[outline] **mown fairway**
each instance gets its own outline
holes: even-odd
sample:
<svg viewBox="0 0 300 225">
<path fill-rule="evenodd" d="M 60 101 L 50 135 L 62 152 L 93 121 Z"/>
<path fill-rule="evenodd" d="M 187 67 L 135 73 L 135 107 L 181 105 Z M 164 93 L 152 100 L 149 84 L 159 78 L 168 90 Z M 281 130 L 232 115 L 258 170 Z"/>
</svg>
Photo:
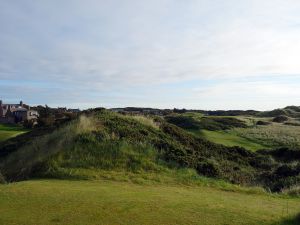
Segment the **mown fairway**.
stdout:
<svg viewBox="0 0 300 225">
<path fill-rule="evenodd" d="M 0 185 L 0 224 L 7 225 L 17 224 L 24 225 L 34 225 L 41 224 L 45 225 L 56 224 L 88 225 L 93 224 L 126 224 L 130 225 L 151 224 L 181 224 L 222 225 L 249 224 L 257 225 L 270 224 L 297 224 L 297 222 L 285 223 L 280 222 L 284 218 L 293 218 L 300 210 L 300 199 L 276 197 L 265 194 L 250 194 L 235 192 L 223 191 L 219 189 L 206 187 L 189 187 L 185 186 L 157 184 L 141 185 L 129 183 L 108 181 L 81 181 L 35 180 L 4 185 Z"/>
<path fill-rule="evenodd" d="M 0 142 L 16 136 L 23 133 L 27 132 L 27 130 L 21 127 L 17 126 L 4 124 L 0 124 Z"/>
<path fill-rule="evenodd" d="M 198 132 L 198 134 L 206 139 L 215 143 L 220 144 L 227 146 L 240 146 L 245 148 L 249 150 L 255 151 L 259 149 L 264 149 L 268 148 L 268 147 L 250 140 L 244 137 L 238 136 L 236 132 L 229 130 L 231 131 L 213 131 L 203 130 L 200 132 Z"/>
</svg>

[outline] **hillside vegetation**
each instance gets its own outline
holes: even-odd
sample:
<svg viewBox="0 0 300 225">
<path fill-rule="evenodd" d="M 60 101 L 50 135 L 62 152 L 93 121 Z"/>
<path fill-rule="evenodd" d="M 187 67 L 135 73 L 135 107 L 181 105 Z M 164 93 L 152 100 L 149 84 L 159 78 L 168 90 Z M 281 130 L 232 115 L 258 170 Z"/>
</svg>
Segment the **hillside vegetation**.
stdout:
<svg viewBox="0 0 300 225">
<path fill-rule="evenodd" d="M 228 147 L 211 142 L 197 134 L 195 130 L 176 126 L 159 117 L 135 116 L 123 115 L 102 109 L 86 111 L 78 118 L 55 127 L 39 128 L 0 143 L 0 184 L 0 198 L 0 224 L 8 225 L 13 224 L 31 225 L 36 224 L 73 224 L 77 225 L 94 224 L 200 224 L 206 225 L 223 224 L 237 225 L 241 224 L 292 225 L 299 224 L 300 190 L 298 185 L 300 180 L 299 151 L 287 148 L 252 151 L 239 147 Z M 235 129 L 250 129 L 251 119 L 234 118 L 238 127 L 223 128 L 222 120 L 208 120 L 219 130 L 211 130 L 206 132 L 231 132 Z M 200 121 L 203 115 L 191 113 L 187 116 Z"/>
<path fill-rule="evenodd" d="M 300 148 L 300 127 L 298 126 L 287 125 L 285 124 L 272 123 L 272 124 L 265 126 L 259 126 L 251 127 L 244 129 L 237 128 L 233 130 L 238 134 L 236 135 L 246 138 L 251 141 L 260 143 L 265 145 L 266 146 L 275 148 L 284 147 L 296 148 Z"/>
<path fill-rule="evenodd" d="M 300 118 L 300 106 L 288 106 L 282 109 L 277 109 L 270 111 L 261 112 L 257 113 L 258 116 L 273 117 L 281 116 L 283 115 L 295 118 Z"/>
<path fill-rule="evenodd" d="M 0 171 L 7 181 L 23 180 L 32 177 L 42 177 L 82 179 L 91 179 L 99 177 L 103 177 L 104 171 L 108 171 L 139 174 L 146 179 L 159 179 L 155 174 L 167 174 L 174 177 L 181 177 L 173 174 L 184 168 L 192 169 L 199 175 L 221 179 L 236 184 L 262 186 L 275 191 L 280 191 L 296 185 L 299 181 L 300 165 L 291 161 L 279 162 L 270 154 L 260 154 L 251 152 L 239 147 L 227 147 L 210 142 L 202 138 L 197 137 L 178 127 L 165 122 L 159 119 L 144 118 L 142 123 L 140 118 L 121 115 L 104 110 L 98 112 L 91 112 L 80 118 L 50 133 L 37 138 L 33 138 L 30 142 L 17 146 L 10 142 L 1 144 L 0 152 L 4 149 L 7 155 L 0 160 Z"/>
<path fill-rule="evenodd" d="M 279 148 L 283 147 L 296 148 L 300 148 L 300 119 L 288 117 L 287 116 L 265 117 L 241 116 L 204 116 L 199 113 L 184 113 L 182 114 L 173 114 L 165 117 L 166 121 L 182 128 L 190 132 L 199 137 L 202 137 L 215 143 L 227 146 L 238 146 L 255 151 L 261 149 Z"/>
</svg>

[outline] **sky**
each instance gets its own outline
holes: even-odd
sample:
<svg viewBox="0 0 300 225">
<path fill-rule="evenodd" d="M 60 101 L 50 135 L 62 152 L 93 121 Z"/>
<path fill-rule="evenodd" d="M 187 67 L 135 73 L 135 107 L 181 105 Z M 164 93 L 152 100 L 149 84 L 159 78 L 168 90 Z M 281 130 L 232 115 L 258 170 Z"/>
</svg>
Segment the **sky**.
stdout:
<svg viewBox="0 0 300 225">
<path fill-rule="evenodd" d="M 8 103 L 23 101 L 31 105 L 46 104 L 53 107 L 62 106 L 76 108 L 137 106 L 141 107 L 207 109 L 248 109 L 267 110 L 284 107 L 288 105 L 300 105 L 300 0 L 150 0 L 84 0 L 0 0 L 0 99 Z"/>
</svg>

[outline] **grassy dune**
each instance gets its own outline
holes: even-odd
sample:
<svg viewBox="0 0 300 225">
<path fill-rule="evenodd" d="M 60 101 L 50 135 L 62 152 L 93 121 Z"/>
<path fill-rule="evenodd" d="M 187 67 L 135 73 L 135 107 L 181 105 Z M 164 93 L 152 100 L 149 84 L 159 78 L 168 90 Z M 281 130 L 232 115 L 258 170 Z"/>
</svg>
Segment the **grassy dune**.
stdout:
<svg viewBox="0 0 300 225">
<path fill-rule="evenodd" d="M 14 224 L 31 225 L 41 224 L 45 225 L 56 224 L 90 225 L 95 224 L 126 224 L 130 225 L 153 224 L 196 224 L 209 225 L 226 224 L 235 225 L 240 224 L 259 225 L 292 224 L 298 224 L 293 219 L 299 211 L 300 205 L 300 199 L 284 198 L 267 194 L 250 194 L 224 191 L 215 188 L 173 185 L 140 185 L 126 182 L 98 181 L 35 180 L 5 185 L 0 185 L 0 224 L 10 225 Z M 290 223 L 282 223 L 283 219 L 290 219 Z"/>
<path fill-rule="evenodd" d="M 10 125 L 6 124 L 0 124 L 0 142 L 16 136 L 23 133 L 27 132 L 27 130 L 19 126 Z"/>
</svg>

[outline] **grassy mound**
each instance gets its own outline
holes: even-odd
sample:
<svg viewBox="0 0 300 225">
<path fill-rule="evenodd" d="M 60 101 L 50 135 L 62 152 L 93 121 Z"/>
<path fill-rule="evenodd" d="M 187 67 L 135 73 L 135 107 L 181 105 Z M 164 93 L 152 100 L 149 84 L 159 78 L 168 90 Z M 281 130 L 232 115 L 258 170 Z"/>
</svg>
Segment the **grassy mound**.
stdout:
<svg viewBox="0 0 300 225">
<path fill-rule="evenodd" d="M 141 177 L 147 177 L 155 180 L 163 174 L 170 177 L 177 177 L 176 172 L 186 168 L 196 171 L 191 177 L 189 173 L 182 176 L 189 179 L 201 175 L 225 180 L 232 183 L 250 185 L 262 185 L 276 191 L 296 185 L 300 180 L 298 166 L 289 166 L 289 173 L 285 173 L 281 163 L 270 154 L 258 154 L 239 147 L 227 147 L 210 142 L 202 138 L 198 138 L 186 131 L 178 127 L 160 120 L 153 121 L 148 118 L 144 119 L 117 114 L 104 110 L 97 112 L 90 112 L 85 116 L 53 131 L 37 137 L 28 142 L 18 145 L 3 143 L 4 148 L 8 153 L 0 159 L 0 170 L 3 176 L 9 181 L 20 180 L 35 177 L 76 178 L 87 179 L 100 177 L 107 173 L 130 174 L 137 174 Z M 0 147 L 0 153 L 4 149 Z M 283 162 L 288 165 L 291 162 Z"/>
<path fill-rule="evenodd" d="M 300 116 L 300 107 L 298 106 L 288 106 L 282 109 L 277 109 L 270 111 L 261 112 L 257 113 L 258 116 L 269 117 L 275 117 L 280 116 L 282 115 L 291 117 L 295 118 L 299 118 Z"/>
</svg>

